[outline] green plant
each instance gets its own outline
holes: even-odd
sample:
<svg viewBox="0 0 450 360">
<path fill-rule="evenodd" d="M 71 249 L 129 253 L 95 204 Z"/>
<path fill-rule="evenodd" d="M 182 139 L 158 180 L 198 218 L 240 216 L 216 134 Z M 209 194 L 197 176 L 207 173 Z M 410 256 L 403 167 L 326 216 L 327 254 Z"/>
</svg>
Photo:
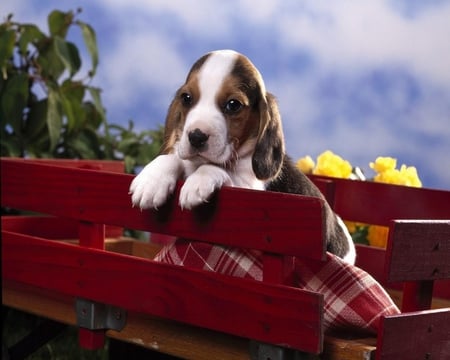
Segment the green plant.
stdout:
<svg viewBox="0 0 450 360">
<path fill-rule="evenodd" d="M 158 152 L 163 140 L 162 126 L 155 130 L 136 132 L 132 120 L 125 126 L 108 123 L 101 99 L 101 89 L 90 85 L 96 73 L 99 59 L 95 31 L 91 26 L 78 19 L 81 10 L 65 12 L 54 10 L 48 16 L 49 35 L 46 34 L 34 24 L 24 24 L 14 21 L 10 14 L 0 26 L 0 136 L 1 156 L 98 159 L 124 160 L 127 172 L 133 172 L 136 167 L 148 163 Z M 77 344 L 77 329 L 71 328 L 29 357 L 31 359 L 107 359 L 108 351 L 103 349 L 92 352 L 80 349 Z M 13 345 L 39 323 L 42 319 L 7 308 L 2 308 L 3 332 L 2 342 L 9 346 Z M 83 75 L 82 61 L 78 47 L 67 38 L 73 26 L 81 31 L 85 47 L 90 58 L 88 69 Z M 133 236 L 143 238 L 143 233 L 127 230 Z M 2 208 L 2 213 L 15 213 L 15 210 Z"/>
<path fill-rule="evenodd" d="M 149 162 L 158 152 L 162 139 L 162 128 L 136 133 L 130 120 L 128 128 L 108 123 L 101 99 L 101 90 L 91 84 L 97 70 L 99 58 L 95 31 L 90 25 L 78 19 L 81 10 L 64 12 L 56 10 L 51 12 L 48 17 L 48 36 L 34 24 L 22 24 L 14 21 L 10 14 L 0 26 L 0 90 L 1 156 L 100 159 L 125 159 L 127 172 L 132 172 L 135 167 Z M 90 61 L 87 72 L 82 75 L 82 61 L 78 47 L 67 39 L 69 30 L 74 27 L 81 31 Z"/>
</svg>

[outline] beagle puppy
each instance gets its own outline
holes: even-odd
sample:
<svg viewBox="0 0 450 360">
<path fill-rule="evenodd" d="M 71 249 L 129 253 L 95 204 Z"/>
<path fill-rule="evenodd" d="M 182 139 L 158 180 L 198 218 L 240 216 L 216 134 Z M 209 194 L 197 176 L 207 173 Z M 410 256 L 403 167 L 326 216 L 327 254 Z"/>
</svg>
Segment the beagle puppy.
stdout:
<svg viewBox="0 0 450 360">
<path fill-rule="evenodd" d="M 299 194 L 323 198 L 322 194 L 308 178 L 298 170 L 286 154 L 280 115 L 274 96 L 267 92 L 261 74 L 248 58 L 232 50 L 221 50 L 206 54 L 194 63 L 184 84 L 178 90 L 169 108 L 165 124 L 164 143 L 160 154 L 135 177 L 130 186 L 133 206 L 158 209 L 173 192 L 178 179 L 186 179 L 180 191 L 179 204 L 184 209 L 190 209 L 208 201 L 211 195 L 222 186 L 230 186 Z M 355 260 L 355 250 L 351 237 L 341 219 L 325 203 L 327 250 L 353 264 Z"/>
</svg>

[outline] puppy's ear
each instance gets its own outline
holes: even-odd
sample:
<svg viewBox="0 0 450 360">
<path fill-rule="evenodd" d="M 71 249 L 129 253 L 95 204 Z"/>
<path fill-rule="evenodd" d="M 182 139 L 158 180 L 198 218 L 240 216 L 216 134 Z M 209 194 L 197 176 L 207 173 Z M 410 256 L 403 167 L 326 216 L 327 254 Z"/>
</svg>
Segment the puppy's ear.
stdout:
<svg viewBox="0 0 450 360">
<path fill-rule="evenodd" d="M 284 157 L 285 152 L 284 145 L 284 140 L 281 122 L 281 119 L 276 101 L 272 94 L 266 93 L 260 101 L 259 105 L 260 119 L 260 126 L 254 153 L 252 159 L 252 164 L 253 170 L 257 178 L 263 180 L 267 180 L 276 176 L 280 170 Z"/>
<path fill-rule="evenodd" d="M 179 138 L 179 130 L 182 123 L 183 115 L 179 99 L 178 90 L 169 107 L 166 117 L 165 123 L 164 134 L 164 138 L 160 154 L 168 154 L 173 152 L 173 147 L 175 143 Z"/>
</svg>

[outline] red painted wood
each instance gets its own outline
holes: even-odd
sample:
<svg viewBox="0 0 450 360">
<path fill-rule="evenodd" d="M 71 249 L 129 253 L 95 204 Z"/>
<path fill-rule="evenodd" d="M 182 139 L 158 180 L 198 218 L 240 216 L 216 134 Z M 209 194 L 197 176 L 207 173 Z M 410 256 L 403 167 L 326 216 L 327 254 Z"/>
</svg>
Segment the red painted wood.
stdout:
<svg viewBox="0 0 450 360">
<path fill-rule="evenodd" d="M 276 254 L 268 253 L 263 253 L 263 281 L 268 283 L 283 284 L 291 286 L 295 285 L 294 278 L 294 271 L 295 267 L 294 258 L 290 256 L 285 256 Z"/>
<path fill-rule="evenodd" d="M 80 221 L 79 226 L 79 245 L 91 248 L 99 249 L 103 250 L 105 247 L 105 225 L 101 224 L 95 224 L 90 222 Z"/>
<path fill-rule="evenodd" d="M 323 336 L 321 323 L 322 319 L 323 299 L 322 295 L 287 286 L 269 284 L 165 264 L 161 264 L 148 260 L 38 238 L 9 232 L 2 232 L 2 275 L 4 279 L 11 280 L 56 291 L 72 296 L 80 297 L 125 308 L 130 311 L 146 313 L 265 342 L 279 344 L 315 353 L 320 352 Z"/>
<path fill-rule="evenodd" d="M 47 216 L 1 216 L 1 229 L 9 231 L 23 233 L 48 239 L 58 240 L 75 239 L 79 238 L 79 223 L 77 220 Z M 116 238 L 123 235 L 123 230 L 121 227 L 113 226 L 105 226 L 105 237 Z"/>
<path fill-rule="evenodd" d="M 49 165 L 53 167 L 63 167 L 83 169 L 91 170 L 112 172 L 119 173 L 124 173 L 125 169 L 125 165 L 123 161 L 97 160 L 70 159 L 35 159 L 13 158 L 7 158 L 13 161 L 19 163 L 29 163 L 31 162 L 36 164 Z"/>
<path fill-rule="evenodd" d="M 335 202 L 335 198 L 336 182 L 329 178 L 313 177 L 312 179 L 314 183 L 322 193 L 330 206 L 334 209 Z"/>
<path fill-rule="evenodd" d="M 293 195 L 232 188 L 223 188 L 211 202 L 193 211 L 182 211 L 177 202 L 179 187 L 176 194 L 166 206 L 157 211 L 143 211 L 132 208 L 128 188 L 133 176 L 95 171 L 55 167 L 27 162 L 18 162 L 8 159 L 2 159 L 2 186 L 1 191 L 2 205 L 97 223 L 113 225 L 200 240 L 219 243 L 230 246 L 245 247 L 286 254 L 323 259 L 325 252 L 325 244 L 323 240 L 322 221 L 323 205 L 321 199 Z"/>
<path fill-rule="evenodd" d="M 386 264 L 386 276 L 388 280 L 393 282 L 423 280 L 450 279 L 450 220 L 443 220 L 439 221 L 435 220 L 428 221 L 422 220 L 397 220 L 392 223 L 390 231 L 390 237 L 388 242 Z"/>
<path fill-rule="evenodd" d="M 318 176 L 310 176 L 314 183 L 318 179 L 327 179 L 331 181 L 335 184 L 334 209 L 343 219 L 372 224 L 384 225 L 388 226 L 390 221 L 394 219 L 450 219 L 450 191 L 409 187 L 365 181 L 359 181 Z"/>
<path fill-rule="evenodd" d="M 385 317 L 381 323 L 381 331 L 378 335 L 376 357 L 377 360 L 382 360 L 443 359 L 450 359 L 450 308 L 445 309 L 432 310 L 421 312 L 417 312 Z"/>
<path fill-rule="evenodd" d="M 426 281 L 406 282 L 404 283 L 403 292 L 403 296 L 401 308 L 401 312 L 408 312 L 424 310 L 430 309 L 432 301 L 433 295 L 433 288 L 434 286 L 433 281 L 425 280 Z"/>
<path fill-rule="evenodd" d="M 384 274 L 384 268 L 386 252 L 384 249 L 380 248 L 357 244 L 356 247 L 357 254 L 356 261 L 355 265 L 361 268 L 369 273 L 379 282 L 386 285 L 386 280 Z"/>
<path fill-rule="evenodd" d="M 433 295 L 434 279 L 450 279 L 450 220 L 398 220 L 392 222 L 390 232 L 386 254 L 385 277 L 389 282 L 401 282 L 405 281 L 403 294 L 402 311 L 426 310 L 430 308 Z"/>
<path fill-rule="evenodd" d="M 387 275 L 385 272 L 385 263 L 386 251 L 385 249 L 358 244 L 356 246 L 357 252 L 356 265 L 369 273 L 379 282 L 384 286 L 391 288 L 400 290 L 403 289 L 403 283 L 399 282 L 387 282 Z M 450 299 L 450 280 L 434 280 L 433 295 L 434 296 L 447 299 Z"/>
</svg>

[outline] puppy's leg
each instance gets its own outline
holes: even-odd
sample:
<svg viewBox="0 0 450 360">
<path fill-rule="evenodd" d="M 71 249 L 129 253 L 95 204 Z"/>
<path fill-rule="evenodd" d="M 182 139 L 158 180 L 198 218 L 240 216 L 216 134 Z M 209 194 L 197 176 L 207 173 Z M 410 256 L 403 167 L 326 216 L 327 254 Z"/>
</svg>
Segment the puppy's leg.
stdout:
<svg viewBox="0 0 450 360">
<path fill-rule="evenodd" d="M 142 209 L 149 208 L 157 208 L 165 203 L 169 195 L 173 193 L 177 181 L 181 176 L 183 172 L 183 168 L 182 161 L 176 155 L 170 154 L 165 155 L 160 155 L 151 162 L 135 177 L 130 186 L 130 192 L 132 195 L 132 202 L 134 206 L 138 206 Z"/>
<path fill-rule="evenodd" d="M 189 209 L 208 201 L 209 197 L 213 194 L 216 189 L 218 189 L 224 185 L 232 186 L 232 180 L 225 170 L 214 165 L 206 164 L 201 166 L 187 178 L 181 190 L 179 200 L 181 208 L 185 209 Z"/>
</svg>

